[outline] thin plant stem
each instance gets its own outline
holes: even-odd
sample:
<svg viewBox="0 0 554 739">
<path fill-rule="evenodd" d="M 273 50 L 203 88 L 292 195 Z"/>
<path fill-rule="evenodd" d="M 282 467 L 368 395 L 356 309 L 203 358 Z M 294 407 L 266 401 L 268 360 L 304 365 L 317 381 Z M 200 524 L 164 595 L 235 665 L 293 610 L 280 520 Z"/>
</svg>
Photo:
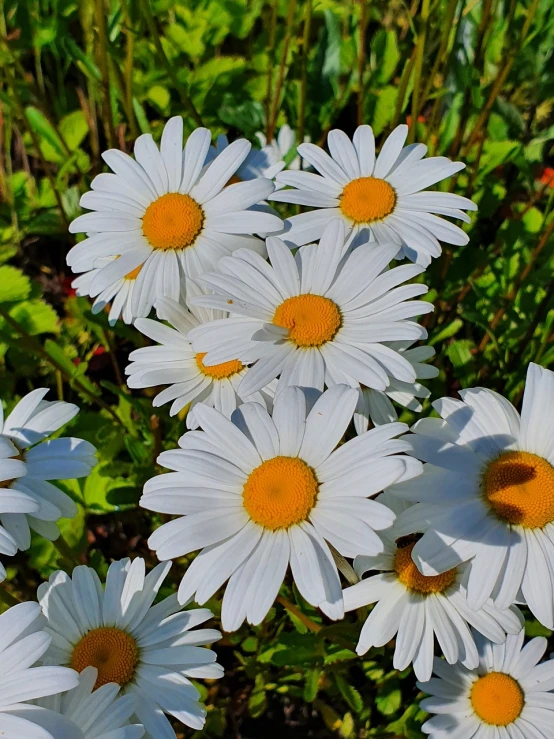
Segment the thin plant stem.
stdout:
<svg viewBox="0 0 554 739">
<path fill-rule="evenodd" d="M 102 80 L 103 96 L 105 108 L 105 113 L 104 120 L 106 137 L 110 148 L 116 147 L 116 137 L 110 93 L 110 86 L 109 65 L 107 45 L 106 10 L 104 0 L 96 0 L 95 5 L 95 9 L 98 38 L 98 63 Z"/>
<path fill-rule="evenodd" d="M 275 44 L 277 23 L 278 4 L 277 0 L 273 0 L 271 7 L 271 14 L 268 49 L 268 61 L 266 87 L 265 112 L 266 122 L 266 139 L 270 144 L 270 124 L 271 112 L 272 90 L 273 68 Z"/>
<path fill-rule="evenodd" d="M 398 124 L 402 110 L 405 97 L 414 65 L 417 47 L 414 45 L 411 56 L 402 73 L 399 85 L 394 115 L 391 126 L 394 129 Z"/>
<path fill-rule="evenodd" d="M 286 71 L 288 53 L 294 29 L 294 18 L 296 6 L 296 0 L 289 0 L 284 43 L 275 92 L 273 98 L 273 104 L 268 126 L 267 135 L 268 143 L 272 141 L 274 135 L 279 109 L 280 98 Z"/>
<path fill-rule="evenodd" d="M 459 0 L 449 0 L 444 17 L 441 22 L 441 26 L 447 29 L 441 36 L 440 44 L 431 71 L 428 76 L 421 98 L 424 102 L 428 100 L 432 89 L 437 72 L 447 56 L 448 46 L 456 10 Z"/>
<path fill-rule="evenodd" d="M 82 564 L 77 555 L 61 534 L 56 540 L 52 542 L 55 547 L 65 560 L 66 559 L 73 567 L 79 566 Z"/>
<path fill-rule="evenodd" d="M 323 628 L 322 625 L 317 623 L 304 614 L 300 609 L 283 596 L 278 595 L 276 599 L 282 606 L 304 624 L 308 629 L 314 633 L 318 633 Z"/>
<path fill-rule="evenodd" d="M 362 125 L 364 117 L 363 111 L 364 105 L 364 78 L 365 56 L 365 47 L 366 33 L 368 18 L 368 4 L 367 0 L 359 0 L 360 8 L 359 34 L 358 51 L 358 85 L 357 108 L 357 122 L 358 126 Z"/>
<path fill-rule="evenodd" d="M 0 587 L 0 601 L 9 607 L 16 605 L 18 605 L 21 601 L 16 598 L 15 596 L 5 589 L 5 587 Z"/>
<path fill-rule="evenodd" d="M 411 120 L 408 138 L 408 143 L 414 143 L 419 113 L 422 79 L 423 63 L 427 33 L 427 29 L 430 7 L 430 0 L 423 0 L 422 5 L 420 19 L 420 29 L 418 33 L 416 44 L 416 51 L 414 65 L 414 87 L 412 95 L 411 116 Z"/>
<path fill-rule="evenodd" d="M 305 123 L 307 92 L 307 66 L 312 13 L 312 0 L 306 0 L 305 5 L 305 11 L 302 41 L 302 49 L 300 63 L 300 100 L 298 118 L 298 144 L 303 143 L 305 135 Z"/>
<path fill-rule="evenodd" d="M 175 73 L 174 68 L 169 61 L 164 51 L 150 7 L 149 0 L 140 0 L 140 6 L 150 32 L 159 59 L 165 69 L 185 108 L 193 119 L 197 126 L 203 126 L 202 118 L 193 103 L 184 87 L 179 81 Z"/>
</svg>

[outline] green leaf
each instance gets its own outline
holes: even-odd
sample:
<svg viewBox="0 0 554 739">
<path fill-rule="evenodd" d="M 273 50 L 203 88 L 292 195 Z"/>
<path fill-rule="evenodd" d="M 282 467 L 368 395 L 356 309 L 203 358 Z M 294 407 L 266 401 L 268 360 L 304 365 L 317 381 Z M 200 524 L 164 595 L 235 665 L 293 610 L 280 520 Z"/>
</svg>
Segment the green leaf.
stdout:
<svg viewBox="0 0 554 739">
<path fill-rule="evenodd" d="M 428 343 L 432 346 L 454 336 L 460 329 L 463 325 L 463 321 L 457 317 L 450 323 L 442 329 L 436 334 L 432 336 Z"/>
<path fill-rule="evenodd" d="M 25 109 L 25 114 L 28 122 L 32 130 L 38 135 L 41 152 L 46 161 L 58 163 L 62 162 L 66 155 L 63 145 L 58 135 L 53 127 L 44 115 L 36 108 L 30 106 Z"/>
<path fill-rule="evenodd" d="M 379 135 L 392 120 L 394 115 L 398 92 L 397 86 L 386 86 L 377 92 L 377 102 L 375 108 L 372 125 L 375 135 Z"/>
<path fill-rule="evenodd" d="M 393 683 L 385 683 L 384 686 L 381 686 L 375 699 L 376 705 L 380 713 L 387 716 L 393 714 L 400 708 L 402 701 L 402 694 L 399 688 L 395 687 Z"/>
<path fill-rule="evenodd" d="M 89 131 L 89 127 L 84 114 L 82 110 L 77 110 L 63 117 L 60 122 L 59 127 L 59 132 L 68 148 L 72 152 L 76 150 L 81 144 Z"/>
<path fill-rule="evenodd" d="M 455 368 L 460 368 L 465 366 L 472 362 L 473 359 L 471 351 L 474 346 L 473 342 L 469 340 L 458 340 L 449 345 L 446 350 L 447 355 Z"/>
<path fill-rule="evenodd" d="M 335 674 L 334 676 L 335 682 L 342 696 L 352 710 L 357 714 L 361 713 L 364 707 L 363 700 L 359 691 L 353 686 L 340 674 Z"/>
<path fill-rule="evenodd" d="M 312 702 L 316 699 L 319 689 L 319 685 L 322 674 L 322 670 L 319 668 L 314 668 L 306 671 L 306 675 L 303 697 L 306 702 Z"/>
<path fill-rule="evenodd" d="M 166 111 L 170 102 L 170 94 L 168 90 L 160 85 L 153 85 L 148 92 L 148 100 L 162 113 Z"/>
<path fill-rule="evenodd" d="M 59 333 L 59 319 L 54 309 L 48 304 L 40 299 L 35 299 L 20 303 L 11 310 L 10 314 L 22 327 L 29 335 L 37 335 L 45 333 Z"/>
<path fill-rule="evenodd" d="M 7 302 L 11 302 L 24 300 L 29 296 L 31 288 L 31 283 L 29 278 L 18 269 L 8 265 L 0 266 L 0 303 Z"/>
</svg>

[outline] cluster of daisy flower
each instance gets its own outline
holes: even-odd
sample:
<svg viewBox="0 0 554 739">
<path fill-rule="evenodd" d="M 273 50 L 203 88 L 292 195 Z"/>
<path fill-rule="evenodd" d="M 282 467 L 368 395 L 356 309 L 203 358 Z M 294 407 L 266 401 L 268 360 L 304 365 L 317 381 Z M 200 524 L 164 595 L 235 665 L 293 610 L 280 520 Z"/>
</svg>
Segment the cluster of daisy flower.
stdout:
<svg viewBox="0 0 554 739">
<path fill-rule="evenodd" d="M 196 129 L 183 144 L 183 120 L 174 117 L 165 125 L 159 149 L 149 134 L 136 139 L 134 158 L 114 149 L 103 156 L 113 173 L 98 174 L 80 204 L 91 211 L 72 222 L 71 232 L 87 234 L 67 255 L 79 294 L 95 298 L 93 312 L 108 309 L 111 324 L 121 317 L 154 342 L 131 353 L 127 371 L 129 388 L 160 388 L 153 406 L 171 403 L 170 415 L 186 413 L 186 428 L 177 449 L 164 451 L 157 461 L 169 471 L 145 483 L 141 507 L 175 517 L 152 533 L 148 544 L 162 562 L 147 575 L 142 558 L 111 563 L 104 588 L 94 570 L 87 567 L 56 573 L 38 589 L 40 607 L 25 603 L 5 613 L 0 648 L 11 671 L 0 700 L 0 730 L 15 737 L 25 721 L 25 736 L 41 739 L 56 737 L 176 739 L 166 713 L 192 728 L 201 729 L 206 714 L 191 678 L 218 678 L 223 672 L 209 648 L 221 636 L 215 629 L 192 629 L 213 617 L 202 605 L 224 586 L 220 624 L 226 632 L 263 622 L 289 570 L 302 598 L 333 620 L 372 604 L 356 648 L 360 656 L 395 639 L 394 666 L 401 671 L 411 664 L 426 698 L 420 705 L 434 716 L 422 728 L 435 739 L 549 739 L 554 719 L 554 660 L 541 662 L 547 643 L 538 637 L 524 646 L 523 604 L 546 628 L 554 629 L 554 420 L 549 409 L 554 397 L 554 373 L 530 364 L 521 416 L 509 401 L 487 388 L 473 388 L 432 403 L 438 417 L 420 419 L 411 429 L 398 421 L 397 405 L 419 412 L 430 393 L 422 382 L 437 375 L 424 328 L 414 319 L 433 310 L 420 277 L 444 243 L 467 244 L 468 235 L 444 217 L 466 221 L 475 203 L 452 193 L 425 190 L 464 167 L 443 157 L 427 158 L 424 144 L 405 145 L 408 127 L 400 125 L 385 141 L 377 157 L 371 126 L 358 126 L 351 141 L 341 130 L 328 133 L 329 154 L 307 141 L 297 147 L 290 128 L 256 150 L 246 141 L 213 140 L 208 129 Z M 74 514 L 74 502 L 48 481 L 87 475 L 94 463 L 94 447 L 79 439 L 44 440 L 76 414 L 74 405 L 43 402 L 44 389 L 26 395 L 5 421 L 0 439 L 0 552 L 10 555 L 29 546 L 29 527 L 50 539 L 58 535 L 57 519 Z M 197 552 L 174 595 L 152 605 L 172 560 Z M 343 588 L 339 572 L 345 557 L 352 560 L 359 582 Z M 312 208 L 284 220 L 270 203 L 278 202 Z M 343 440 L 351 422 L 357 433 Z"/>
</svg>

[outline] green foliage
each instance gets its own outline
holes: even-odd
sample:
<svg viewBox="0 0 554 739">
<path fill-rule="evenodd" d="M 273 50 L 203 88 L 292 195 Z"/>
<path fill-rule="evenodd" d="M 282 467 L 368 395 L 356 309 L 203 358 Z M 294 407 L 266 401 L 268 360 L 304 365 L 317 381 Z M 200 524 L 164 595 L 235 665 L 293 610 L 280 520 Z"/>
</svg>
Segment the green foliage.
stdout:
<svg viewBox="0 0 554 739">
<path fill-rule="evenodd" d="M 500 7 L 482 24 L 483 3 L 436 1 L 426 24 L 417 5 L 382 0 L 365 4 L 325 0 L 295 0 L 291 25 L 286 22 L 292 0 L 150 0 L 155 38 L 139 3 L 128 0 L 61 0 L 54 2 L 4 0 L 1 15 L 0 63 L 5 71 L 0 86 L 2 148 L 0 155 L 0 364 L 2 399 L 9 408 L 32 387 L 49 386 L 49 397 L 77 402 L 83 410 L 70 426 L 71 435 L 88 439 L 99 448 L 100 462 L 87 481 L 63 483 L 80 511 L 74 520 L 60 522 L 64 537 L 78 557 L 103 574 L 110 560 L 138 552 L 154 564 L 145 540 L 161 520 L 137 507 L 143 483 L 155 473 L 158 452 L 175 446 L 184 429 L 183 415 L 170 419 L 167 408 L 153 409 L 150 392 L 129 392 L 122 379 L 129 352 L 144 343 L 140 333 L 120 323 L 110 330 L 105 312 L 93 316 L 88 300 L 74 296 L 65 257 L 73 242 L 66 225 L 79 213 L 79 198 L 102 167 L 101 152 L 113 146 L 131 152 L 134 138 L 147 131 L 158 141 L 166 118 L 183 114 L 188 133 L 196 126 L 190 103 L 213 133 L 253 138 L 258 130 L 272 135 L 284 122 L 320 145 L 333 126 L 352 132 L 357 122 L 371 122 L 379 143 L 394 126 L 409 119 L 413 140 L 427 144 L 430 155 L 464 159 L 468 168 L 441 188 L 473 198 L 480 209 L 464 227 L 470 239 L 466 246 L 444 245 L 443 254 L 422 276 L 436 311 L 424 319 L 440 373 L 429 385 L 433 398 L 455 394 L 462 386 L 487 385 L 520 403 L 527 362 L 554 364 L 553 244 L 554 166 L 554 13 L 551 0 L 522 0 Z M 239 732 L 245 736 L 398 737 L 421 739 L 424 717 L 412 671 L 394 671 L 390 646 L 359 658 L 354 652 L 361 625 L 354 613 L 339 624 L 331 624 L 301 599 L 287 580 L 280 594 L 304 616 L 277 603 L 262 626 L 227 635 L 216 649 L 227 670 L 224 680 L 200 688 L 208 705 L 207 729 L 192 736 L 223 737 Z M 37 583 L 59 567 L 72 566 L 54 545 L 36 536 L 30 551 L 7 562 L 10 589 L 25 598 L 33 598 Z M 95 4 L 105 11 L 108 38 L 102 43 L 95 22 Z M 552 636 L 531 619 L 527 634 Z M 173 567 L 173 589 L 187 559 Z M 411 423 L 417 417 L 406 410 L 401 419 Z M 220 598 L 207 603 L 218 614 Z M 414 63 L 421 49 L 422 68 Z"/>
</svg>

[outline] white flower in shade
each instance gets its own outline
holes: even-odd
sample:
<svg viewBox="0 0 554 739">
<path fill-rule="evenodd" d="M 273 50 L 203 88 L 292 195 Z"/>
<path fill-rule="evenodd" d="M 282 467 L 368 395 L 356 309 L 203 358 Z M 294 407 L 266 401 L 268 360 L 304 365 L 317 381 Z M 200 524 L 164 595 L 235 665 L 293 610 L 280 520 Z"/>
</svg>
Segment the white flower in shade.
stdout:
<svg viewBox="0 0 554 739">
<path fill-rule="evenodd" d="M 221 637 L 220 632 L 212 629 L 191 630 L 213 616 L 208 609 L 182 611 L 176 596 L 170 596 L 156 605 L 152 605 L 169 568 L 168 564 L 158 565 L 145 577 L 144 559 L 138 558 L 132 561 L 126 559 L 110 564 L 104 591 L 95 570 L 84 566 L 75 568 L 71 579 L 65 572 L 57 571 L 38 589 L 39 601 L 48 620 L 48 630 L 54 638 L 46 657 L 50 663 L 69 665 L 79 672 L 90 666 L 98 670 L 95 688 L 110 683 L 117 683 L 125 693 L 135 697 L 137 719 L 153 737 L 176 737 L 164 713 L 170 714 L 186 725 L 196 729 L 203 728 L 206 712 L 198 701 L 200 694 L 188 678 L 218 678 L 224 673 L 213 651 L 201 646 L 212 643 Z"/>
<path fill-rule="evenodd" d="M 475 210 L 476 206 L 471 200 L 446 192 L 422 192 L 426 188 L 456 173 L 466 166 L 460 162 L 452 162 L 445 157 L 433 157 L 423 160 L 428 148 L 422 144 L 404 145 L 408 131 L 407 125 L 399 125 L 385 141 L 380 153 L 376 159 L 374 135 L 369 125 L 357 127 L 352 142 L 342 130 L 331 130 L 327 140 L 330 156 L 313 143 L 302 143 L 297 152 L 321 174 L 285 171 L 276 177 L 278 186 L 289 185 L 296 189 L 277 191 L 270 199 L 315 207 L 316 210 L 291 217 L 286 222 L 286 240 L 298 246 L 320 238 L 327 223 L 337 216 L 342 218 L 354 237 L 362 235 L 363 239 L 383 243 L 396 242 L 401 248 L 397 258 L 404 256 L 425 266 L 441 253 L 440 241 L 456 245 L 465 245 L 469 239 L 462 230 L 437 214 L 470 222 L 463 210 Z"/>
<path fill-rule="evenodd" d="M 296 134 L 288 124 L 284 124 L 280 129 L 277 136 L 269 144 L 264 133 L 258 132 L 255 134 L 259 141 L 262 149 L 269 146 L 273 151 L 277 160 L 284 160 L 296 146 Z M 287 170 L 297 170 L 301 168 L 301 157 L 297 156 L 288 164 Z M 303 140 L 308 141 L 307 137 Z"/>
<path fill-rule="evenodd" d="M 176 558 L 203 548 L 184 575 L 177 597 L 184 603 L 193 595 L 198 603 L 206 602 L 229 578 L 222 601 L 222 624 L 225 631 L 234 631 L 245 621 L 259 625 L 275 600 L 289 565 L 296 585 L 304 598 L 332 618 L 342 618 L 344 612 L 340 579 L 328 544 L 345 556 L 380 553 L 383 545 L 375 531 L 388 527 L 395 516 L 389 508 L 369 499 L 393 480 L 405 479 L 420 472 L 419 462 L 399 454 L 409 449 L 406 443 L 393 439 L 406 425 L 394 423 L 369 432 L 336 448 L 353 416 L 358 391 L 340 384 L 319 396 L 310 410 L 308 401 L 319 393 L 306 394 L 298 387 L 288 387 L 276 397 L 272 418 L 259 403 L 243 403 L 230 418 L 203 404 L 196 405 L 196 414 L 203 430 L 188 432 L 179 440 L 180 449 L 161 453 L 158 463 L 174 471 L 147 481 L 140 504 L 147 509 L 181 516 L 157 529 L 148 541 L 161 560 Z"/>
<path fill-rule="evenodd" d="M 247 370 L 246 365 L 236 359 L 218 365 L 206 366 L 203 362 L 204 355 L 194 352 L 188 338 L 189 331 L 205 322 L 222 319 L 227 315 L 224 311 L 192 306 L 190 311 L 168 298 L 158 300 L 158 314 L 169 322 L 171 327 L 151 319 L 137 319 L 135 325 L 138 330 L 160 344 L 137 349 L 128 356 L 131 361 L 125 371 L 128 376 L 127 383 L 130 388 L 140 388 L 169 385 L 154 398 L 153 405 L 157 407 L 172 400 L 170 415 L 175 415 L 190 403 L 191 407 L 187 415 L 187 428 L 198 428 L 193 406 L 200 401 L 214 407 L 229 417 L 241 401 L 252 400 L 264 404 L 274 395 L 274 388 L 270 387 L 249 397 L 239 398 L 238 387 Z M 187 290 L 189 296 L 201 292 L 189 282 Z"/>
<path fill-rule="evenodd" d="M 390 377 L 390 383 L 384 392 L 363 386 L 361 390 L 358 404 L 354 418 L 355 427 L 358 433 L 362 433 L 368 429 L 370 420 L 374 425 L 380 425 L 398 420 L 398 416 L 393 403 L 415 412 L 421 412 L 422 406 L 420 399 L 427 399 L 431 392 L 418 381 L 410 383 Z M 422 346 L 410 348 L 413 342 L 384 342 L 386 346 L 401 353 L 402 357 L 410 362 L 413 366 L 415 374 L 417 380 L 435 378 L 438 374 L 438 368 L 424 363 L 435 355 L 435 350 L 429 346 Z"/>
<path fill-rule="evenodd" d="M 544 638 L 534 638 L 524 648 L 524 630 L 518 636 L 508 636 L 505 644 L 493 644 L 479 635 L 475 636 L 479 649 L 479 666 L 471 671 L 460 665 L 449 665 L 439 659 L 434 660 L 434 671 L 437 677 L 418 685 L 419 689 L 432 696 L 421 701 L 421 708 L 430 713 L 436 714 L 423 725 L 422 731 L 436 739 L 549 739 L 553 736 L 554 716 L 554 659 L 538 664 L 546 649 L 548 641 Z"/>
<path fill-rule="evenodd" d="M 62 733 L 49 733 L 34 721 L 33 708 L 26 702 L 72 689 L 79 684 L 77 673 L 66 667 L 34 666 L 43 656 L 49 646 L 51 638 L 44 630 L 45 621 L 37 603 L 27 602 L 12 607 L 0 615 L 0 663 L 2 667 L 2 674 L 0 678 L 0 735 L 8 739 L 61 739 Z M 60 723 L 55 723 L 53 728 L 59 729 Z"/>
<path fill-rule="evenodd" d="M 402 535 L 423 530 L 427 532 L 413 549 L 414 560 L 423 575 L 436 575 L 471 559 L 467 598 L 472 608 L 479 609 L 491 595 L 499 608 L 505 608 L 522 597 L 537 619 L 549 628 L 554 628 L 554 419 L 550 412 L 554 399 L 554 373 L 530 363 L 521 417 L 509 401 L 491 390 L 478 388 L 461 391 L 462 401 L 445 397 L 432 404 L 443 419 L 430 418 L 419 420 L 408 437 L 416 457 L 427 463 L 420 480 L 393 488 L 394 495 L 419 503 L 401 515 L 399 525 Z"/>
<path fill-rule="evenodd" d="M 129 725 L 128 719 L 135 713 L 136 701 L 132 695 L 118 696 L 121 687 L 114 683 L 105 684 L 94 690 L 98 677 L 98 670 L 93 667 L 87 667 L 80 673 L 78 686 L 69 692 L 36 701 L 39 710 L 35 712 L 37 722 L 47 728 L 50 721 L 65 718 L 68 724 L 66 731 L 57 735 L 54 739 L 94 739 L 141 739 L 144 735 L 144 727 L 139 724 Z"/>
<path fill-rule="evenodd" d="M 383 646 L 396 636 L 394 668 L 402 671 L 412 662 L 417 679 L 424 681 L 431 679 L 435 646 L 435 637 L 448 663 L 453 664 L 459 661 L 470 669 L 476 668 L 479 662 L 477 649 L 469 624 L 494 642 L 504 643 L 507 632 L 518 635 L 524 621 L 516 607 L 501 612 L 489 599 L 479 611 L 473 611 L 467 603 L 463 565 L 436 576 L 428 577 L 421 575 L 410 556 L 417 537 L 399 538 L 394 523 L 391 528 L 380 532 L 385 551 L 377 556 L 357 556 L 353 567 L 360 577 L 369 570 L 379 572 L 346 589 L 343 594 L 346 612 L 371 604 L 376 604 L 362 628 L 357 647 L 357 654 L 365 654 L 370 648 Z M 409 505 L 385 493 L 377 498 L 378 502 L 388 505 L 397 516 Z"/>
<path fill-rule="evenodd" d="M 260 178 L 264 178 L 273 179 L 285 166 L 285 162 L 281 160 L 280 154 L 274 147 L 263 144 L 261 149 L 252 148 L 243 162 L 238 168 L 231 179 L 231 183 L 248 181 Z M 207 160 L 209 163 L 219 154 L 226 150 L 230 145 L 227 136 L 222 134 L 217 137 L 215 146 L 210 149 Z"/>
<path fill-rule="evenodd" d="M 407 265 L 387 270 L 387 266 L 399 247 L 395 245 L 380 245 L 374 249 L 357 249 L 342 260 L 341 251 L 344 244 L 344 225 L 336 218 L 327 228 L 318 246 L 309 245 L 300 249 L 295 258 L 281 240 L 273 237 L 266 240 L 272 266 L 258 256 L 244 249 L 220 261 L 217 272 L 202 276 L 201 281 L 217 293 L 194 299 L 196 305 L 230 310 L 237 316 L 203 325 L 193 330 L 190 335 L 195 351 L 206 353 L 205 365 L 228 361 L 237 355 L 240 360 L 259 360 L 247 372 L 239 387 L 242 394 L 251 394 L 281 375 L 277 392 L 290 385 L 318 388 L 343 382 L 359 389 L 361 384 L 384 392 L 389 385 L 391 377 L 407 383 L 415 383 L 416 375 L 414 365 L 400 353 L 384 343 L 393 340 L 413 341 L 425 336 L 425 330 L 408 318 L 434 310 L 431 303 L 408 299 L 428 292 L 424 284 L 399 285 L 424 271 L 419 265 Z"/>
<path fill-rule="evenodd" d="M 97 461 L 95 457 L 96 449 L 88 442 L 75 438 L 46 439 L 76 416 L 80 409 L 75 405 L 61 401 L 49 402 L 42 399 L 49 390 L 41 387 L 23 397 L 4 421 L 2 407 L 0 402 L 0 521 L 0 552 L 13 555 L 17 549 L 26 550 L 30 545 L 30 528 L 51 541 L 60 536 L 57 522 L 61 517 L 73 518 L 78 510 L 72 499 L 48 481 L 72 479 L 87 476 Z M 0 564 L 0 576 L 6 575 Z"/>
<path fill-rule="evenodd" d="M 69 665 L 80 673 L 87 667 L 94 667 L 99 671 L 95 687 L 116 682 L 125 693 L 134 696 L 136 716 L 148 733 L 155 737 L 174 738 L 175 734 L 164 712 L 195 729 L 202 729 L 207 712 L 198 701 L 200 694 L 188 678 L 219 678 L 224 671 L 216 662 L 216 653 L 201 646 L 215 642 L 222 635 L 214 629 L 191 630 L 213 616 L 206 608 L 184 611 L 174 595 L 152 606 L 169 568 L 168 564 L 158 565 L 145 577 L 144 559 L 138 558 L 132 561 L 126 559 L 110 564 L 104 591 L 95 571 L 89 567 L 75 567 L 72 579 L 64 572 L 57 572 L 38 588 L 39 601 L 48 620 L 48 630 L 54 638 L 45 658 L 51 663 Z"/>
<path fill-rule="evenodd" d="M 75 218 L 70 227 L 71 233 L 85 233 L 89 236 L 69 252 L 67 260 L 74 272 L 85 272 L 100 267 L 91 284 L 88 294 L 93 298 L 113 289 L 114 285 L 132 274 L 136 277 L 131 299 L 131 311 L 134 317 L 146 316 L 159 297 L 179 299 L 182 279 L 186 276 L 193 277 L 213 267 L 221 257 L 242 246 L 263 251 L 263 243 L 250 234 L 282 230 L 282 220 L 274 215 L 250 210 L 251 206 L 266 198 L 274 189 L 273 182 L 264 178 L 225 187 L 247 156 L 252 146 L 245 140 L 237 140 L 215 158 L 209 167 L 205 167 L 211 136 L 206 128 L 197 129 L 189 136 L 183 152 L 182 140 L 183 128 L 182 118 L 174 117 L 166 124 L 159 149 L 149 134 L 141 135 L 135 143 L 135 159 L 118 150 L 108 150 L 102 156 L 115 174 L 102 173 L 92 181 L 92 191 L 82 195 L 81 205 L 93 211 Z M 98 260 L 103 257 L 117 257 L 108 264 L 100 266 Z"/>
<path fill-rule="evenodd" d="M 108 319 L 109 324 L 113 326 L 121 316 L 126 325 L 132 323 L 134 317 L 131 309 L 134 287 L 141 267 L 118 279 L 107 287 L 95 298 L 91 311 L 94 315 L 102 311 L 111 302 Z M 118 257 L 99 257 L 95 263 L 95 268 L 80 275 L 72 282 L 72 286 L 76 291 L 78 297 L 89 296 L 91 286 L 96 276 L 103 267 L 114 261 Z"/>
</svg>

